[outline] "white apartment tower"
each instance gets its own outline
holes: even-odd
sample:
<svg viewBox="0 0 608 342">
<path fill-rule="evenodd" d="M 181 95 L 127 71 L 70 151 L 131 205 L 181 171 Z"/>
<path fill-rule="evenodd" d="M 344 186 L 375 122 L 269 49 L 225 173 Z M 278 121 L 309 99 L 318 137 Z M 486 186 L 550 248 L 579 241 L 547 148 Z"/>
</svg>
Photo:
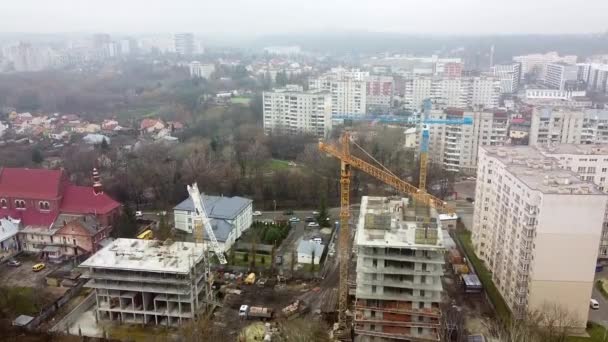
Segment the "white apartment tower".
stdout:
<svg viewBox="0 0 608 342">
<path fill-rule="evenodd" d="M 356 232 L 355 245 L 357 260 L 356 266 L 355 342 L 408 340 L 415 341 L 439 341 L 440 309 L 439 305 L 442 299 L 442 281 L 445 249 L 443 245 L 442 231 L 435 218 L 426 224 L 423 217 L 417 217 L 415 209 L 410 206 L 407 199 L 390 199 L 386 197 L 373 197 L 363 196 Z"/>
<path fill-rule="evenodd" d="M 521 67 L 520 63 L 511 63 L 513 64 L 496 65 L 491 67 L 491 72 L 493 76 L 498 77 L 500 81 L 500 85 L 501 93 L 505 94 L 509 94 L 517 92 L 519 88 L 519 84 L 521 75 Z"/>
<path fill-rule="evenodd" d="M 482 147 L 479 156 L 472 238 L 475 252 L 492 273 L 493 281 L 515 317 L 522 318 L 531 310 L 544 310 L 547 305 L 557 306 L 569 314 L 574 321 L 571 327 L 584 331 L 586 327 L 598 248 L 608 200 L 608 195 L 602 192 L 592 183 L 581 181 L 577 174 L 560 168 L 556 160 L 545 156 L 534 147 L 524 146 Z"/>
<path fill-rule="evenodd" d="M 192 78 L 203 78 L 208 79 L 215 71 L 215 65 L 213 64 L 203 64 L 197 61 L 194 61 L 189 64 L 190 76 Z"/>
<path fill-rule="evenodd" d="M 535 107 L 532 114 L 529 145 L 534 146 L 543 146 L 553 144 L 565 143 L 578 144 L 587 144 L 608 143 L 608 111 L 596 109 L 581 109 L 565 107 Z"/>
<path fill-rule="evenodd" d="M 447 108 L 451 107 L 460 108 L 474 107 L 493 108 L 498 107 L 498 102 L 500 95 L 500 82 L 498 78 L 493 76 L 469 77 L 458 77 L 417 76 L 404 80 L 404 106 L 410 110 L 419 110 L 422 104 L 425 99 L 431 99 L 435 106 L 441 108 Z"/>
<path fill-rule="evenodd" d="M 367 94 L 365 77 L 369 74 L 356 71 L 342 71 L 322 76 L 309 81 L 309 88 L 314 90 L 330 92 L 331 98 L 331 105 L 332 115 L 352 115 L 354 116 L 365 115 L 366 111 L 366 94 Z"/>
<path fill-rule="evenodd" d="M 550 87 L 554 89 L 562 90 L 562 91 L 566 89 L 566 83 L 569 81 L 577 81 L 579 74 L 579 67 L 574 64 L 568 64 L 560 62 L 556 63 L 547 63 L 546 69 L 545 84 Z"/>
<path fill-rule="evenodd" d="M 429 125 L 429 155 L 432 161 L 443 166 L 447 171 L 462 172 L 472 174 L 476 173 L 477 167 L 478 151 L 481 146 L 501 146 L 506 144 L 508 140 L 509 117 L 506 112 L 498 111 L 471 111 L 455 109 L 448 109 L 444 110 L 432 110 L 429 114 L 429 120 L 461 120 L 468 118 L 472 120 L 472 125 L 459 125 L 433 124 Z"/>
<path fill-rule="evenodd" d="M 545 54 L 533 54 L 513 57 L 513 61 L 521 63 L 521 79 L 523 80 L 526 74 L 535 74 L 538 80 L 542 81 L 545 80 L 547 64 L 551 63 L 562 62 L 568 64 L 575 64 L 577 60 L 577 55 L 568 55 L 560 57 L 557 52 L 550 52 Z"/>
<path fill-rule="evenodd" d="M 331 129 L 332 103 L 332 96 L 328 91 L 315 90 L 303 91 L 301 86 L 288 85 L 287 88 L 275 90 L 263 93 L 263 120 L 264 130 L 268 133 L 280 131 L 290 134 L 313 134 L 323 138 L 328 135 Z"/>
<path fill-rule="evenodd" d="M 195 51 L 194 35 L 191 33 L 179 33 L 174 35 L 174 44 L 175 52 L 180 55 L 192 55 Z"/>
</svg>

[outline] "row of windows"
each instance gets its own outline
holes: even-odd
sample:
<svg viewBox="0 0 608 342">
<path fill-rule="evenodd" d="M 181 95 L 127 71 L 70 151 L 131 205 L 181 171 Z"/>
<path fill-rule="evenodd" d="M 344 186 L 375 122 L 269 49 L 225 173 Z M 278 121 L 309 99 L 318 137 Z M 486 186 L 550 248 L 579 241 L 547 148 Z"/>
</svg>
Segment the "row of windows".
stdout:
<svg viewBox="0 0 608 342">
<path fill-rule="evenodd" d="M 50 210 L 50 203 L 47 201 L 38 201 L 38 206 L 40 210 Z M 26 202 L 23 200 L 18 199 L 14 201 L 15 207 L 17 209 L 25 209 L 26 207 Z M 0 208 L 7 208 L 8 206 L 8 201 L 5 199 L 0 199 Z"/>
</svg>

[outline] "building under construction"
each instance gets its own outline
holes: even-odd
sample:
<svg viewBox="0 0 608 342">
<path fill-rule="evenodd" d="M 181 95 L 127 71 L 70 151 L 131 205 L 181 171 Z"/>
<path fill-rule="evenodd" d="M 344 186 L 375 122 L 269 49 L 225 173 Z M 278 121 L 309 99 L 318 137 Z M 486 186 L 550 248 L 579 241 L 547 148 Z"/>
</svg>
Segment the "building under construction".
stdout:
<svg viewBox="0 0 608 342">
<path fill-rule="evenodd" d="M 206 286 L 203 246 L 196 243 L 130 239 L 118 239 L 99 251 L 79 266 L 86 271 L 85 276 L 90 279 L 86 285 L 95 290 L 97 318 L 128 323 L 176 326 L 193 318 L 203 306 L 205 300 Z"/>
<path fill-rule="evenodd" d="M 420 212 L 416 212 L 415 208 L 409 205 L 407 199 L 391 199 L 384 197 L 373 197 L 363 196 L 355 241 L 357 263 L 355 317 L 355 341 L 439 341 L 440 307 L 442 296 L 442 283 L 444 252 L 442 231 L 433 215 L 434 210 L 427 207 Z"/>
</svg>

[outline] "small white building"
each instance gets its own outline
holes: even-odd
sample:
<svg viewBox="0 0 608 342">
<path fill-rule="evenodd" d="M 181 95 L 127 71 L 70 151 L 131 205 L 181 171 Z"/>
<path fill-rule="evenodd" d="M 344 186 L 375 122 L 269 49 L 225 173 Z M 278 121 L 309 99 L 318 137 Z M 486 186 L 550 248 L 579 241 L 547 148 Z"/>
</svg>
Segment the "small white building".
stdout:
<svg viewBox="0 0 608 342">
<path fill-rule="evenodd" d="M 252 224 L 252 200 L 237 196 L 233 197 L 211 196 L 202 194 L 204 204 L 207 214 L 211 221 L 215 236 L 221 248 L 225 251 L 231 248 L 234 243 Z M 189 197 L 174 208 L 174 224 L 175 228 L 189 233 L 193 232 L 195 216 L 192 199 Z M 208 239 L 206 233 L 204 239 Z"/>
<path fill-rule="evenodd" d="M 100 144 L 103 142 L 104 138 L 109 145 L 110 142 L 110 138 L 104 135 L 100 134 L 95 134 L 91 133 L 83 137 L 83 141 L 88 144 L 95 145 Z"/>
<path fill-rule="evenodd" d="M 297 250 L 297 262 L 301 264 L 310 264 L 313 259 L 314 254 L 314 264 L 317 265 L 319 264 L 325 247 L 322 243 L 320 243 L 310 240 L 301 240 L 298 245 Z"/>
<path fill-rule="evenodd" d="M 19 246 L 17 234 L 18 234 L 18 223 L 8 219 L 0 218 L 0 260 L 11 257 L 16 254 L 19 250 Z"/>
</svg>

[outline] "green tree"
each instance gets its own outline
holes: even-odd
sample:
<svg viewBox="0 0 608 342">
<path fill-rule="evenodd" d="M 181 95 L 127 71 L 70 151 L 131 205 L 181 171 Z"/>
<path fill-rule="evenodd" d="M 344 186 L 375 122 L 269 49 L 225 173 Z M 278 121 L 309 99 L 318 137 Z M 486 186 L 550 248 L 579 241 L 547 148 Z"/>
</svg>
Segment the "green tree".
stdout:
<svg viewBox="0 0 608 342">
<path fill-rule="evenodd" d="M 319 208 L 319 214 L 317 217 L 317 221 L 321 227 L 329 227 L 330 223 L 328 219 L 328 212 L 327 210 L 325 197 L 322 197 L 320 201 Z"/>
<path fill-rule="evenodd" d="M 281 231 L 278 227 L 274 226 L 270 226 L 266 231 L 264 235 L 264 240 L 263 238 L 264 243 L 269 244 L 274 244 L 278 242 L 281 238 L 282 234 L 281 235 Z"/>
<path fill-rule="evenodd" d="M 43 162 L 44 158 L 40 149 L 36 147 L 32 151 L 32 157 L 31 155 L 32 160 L 35 164 L 39 164 Z"/>
<path fill-rule="evenodd" d="M 134 238 L 137 233 L 137 224 L 135 216 L 130 206 L 124 205 L 123 211 L 121 215 L 114 226 L 111 235 L 115 238 Z"/>
<path fill-rule="evenodd" d="M 165 240 L 172 237 L 172 231 L 170 226 L 166 220 L 165 215 L 162 215 L 158 224 L 157 239 L 160 240 Z"/>
</svg>

